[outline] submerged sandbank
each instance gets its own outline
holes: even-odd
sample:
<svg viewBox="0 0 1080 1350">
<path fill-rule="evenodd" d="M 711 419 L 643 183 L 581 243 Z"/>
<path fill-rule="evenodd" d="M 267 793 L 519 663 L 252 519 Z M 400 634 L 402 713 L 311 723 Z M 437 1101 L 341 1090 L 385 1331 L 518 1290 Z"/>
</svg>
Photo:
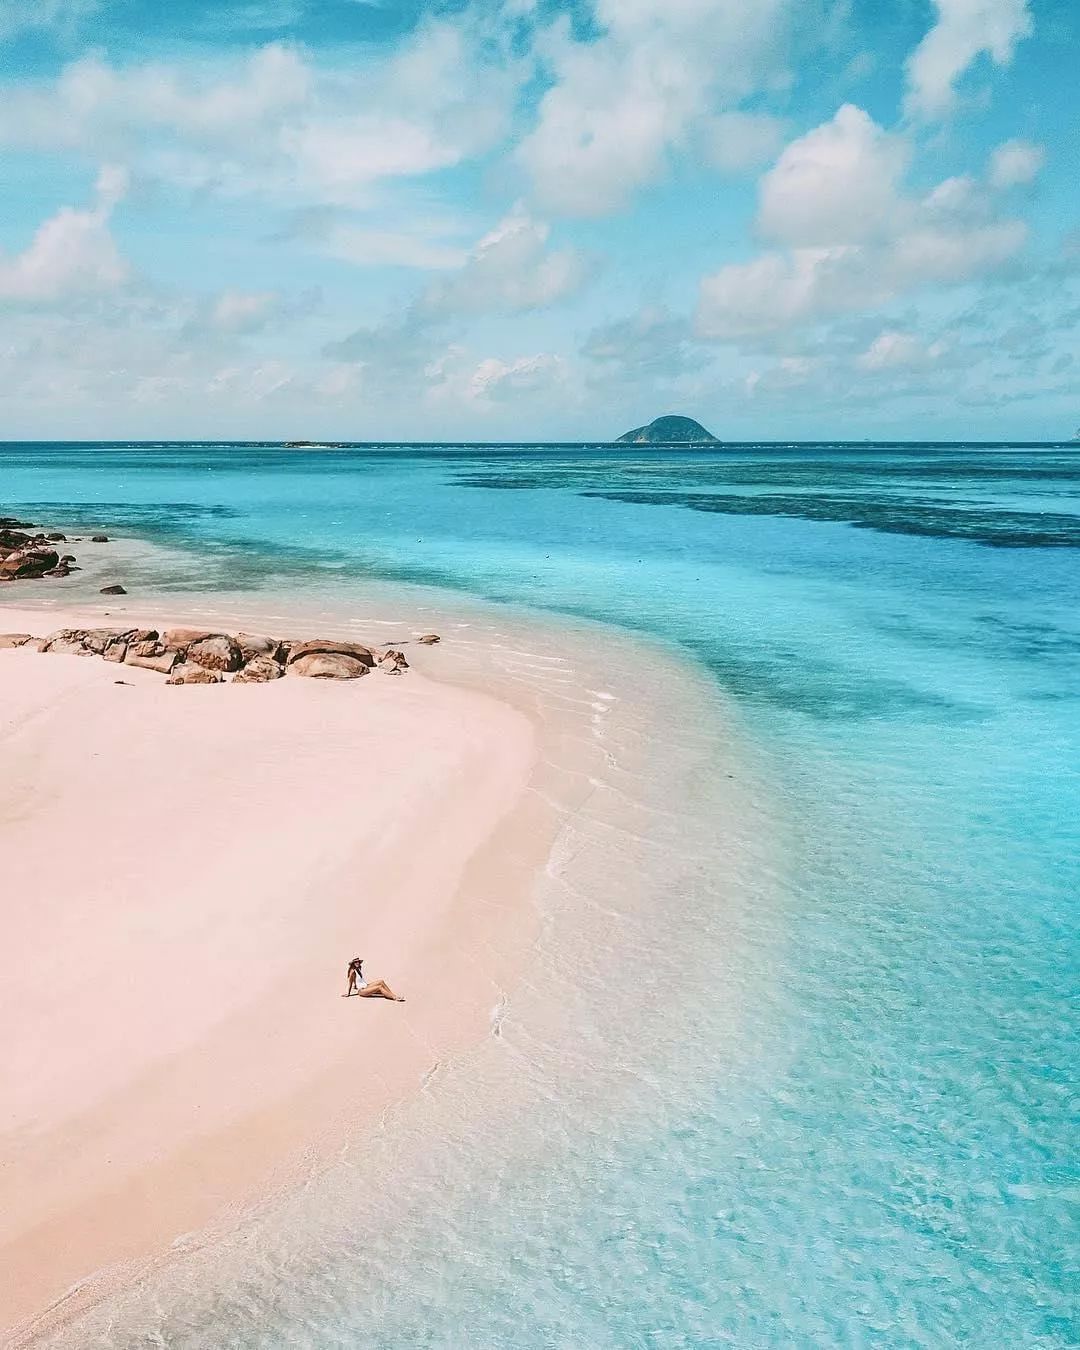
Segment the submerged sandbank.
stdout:
<svg viewBox="0 0 1080 1350">
<path fill-rule="evenodd" d="M 535 756 L 534 728 L 524 714 L 487 694 L 428 679 L 415 663 L 405 679 L 334 684 L 288 679 L 257 687 L 170 688 L 153 672 L 27 649 L 0 652 L 0 856 L 4 858 L 5 940 L 0 957 L 0 1019 L 5 1027 L 0 1148 L 0 1307 L 9 1337 L 77 1284 L 110 1267 L 158 1254 L 180 1235 L 252 1202 L 309 1151 L 327 1147 L 416 1087 L 436 1062 L 482 1033 L 531 931 L 525 882 L 545 849 L 542 813 L 521 806 Z M 405 1005 L 342 999 L 345 963 L 354 954 L 408 997 Z M 3 606 L 0 629 L 38 633 L 102 622 L 101 611 L 18 610 Z"/>
</svg>

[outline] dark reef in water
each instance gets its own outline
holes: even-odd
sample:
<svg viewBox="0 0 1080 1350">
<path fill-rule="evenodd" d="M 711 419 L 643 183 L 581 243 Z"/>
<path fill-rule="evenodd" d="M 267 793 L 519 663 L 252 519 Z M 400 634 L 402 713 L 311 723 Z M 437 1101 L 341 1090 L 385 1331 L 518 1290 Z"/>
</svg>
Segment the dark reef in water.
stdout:
<svg viewBox="0 0 1080 1350">
<path fill-rule="evenodd" d="M 693 419 L 677 415 L 667 415 L 655 419 L 647 425 L 631 430 L 618 438 L 616 444 L 685 444 L 718 443 L 717 439 L 699 423 Z"/>
</svg>

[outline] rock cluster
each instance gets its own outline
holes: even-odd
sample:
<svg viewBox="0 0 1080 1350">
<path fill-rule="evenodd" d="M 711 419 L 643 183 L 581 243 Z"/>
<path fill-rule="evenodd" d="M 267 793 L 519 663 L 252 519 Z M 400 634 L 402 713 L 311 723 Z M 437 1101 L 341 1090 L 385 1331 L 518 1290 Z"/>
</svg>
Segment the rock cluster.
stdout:
<svg viewBox="0 0 1080 1350">
<path fill-rule="evenodd" d="M 397 676 L 410 666 L 403 652 L 397 648 L 375 649 L 353 641 L 329 639 L 285 640 L 245 633 L 231 634 L 178 627 L 161 632 L 152 629 L 101 628 L 97 629 L 61 629 L 39 640 L 27 634 L 0 634 L 0 648 L 19 647 L 35 641 L 40 652 L 94 657 L 154 671 L 166 676 L 168 685 L 217 684 L 229 677 L 235 683 L 265 683 L 287 675 L 324 679 L 356 679 L 375 669 Z M 418 641 L 439 640 L 427 634 Z"/>
<path fill-rule="evenodd" d="M 67 542 L 65 534 L 55 531 L 47 533 L 28 523 L 12 517 L 0 516 L 0 582 L 69 576 L 72 571 L 78 571 L 75 555 L 61 552 L 54 545 Z M 107 536 L 93 536 L 93 542 L 107 542 Z"/>
</svg>

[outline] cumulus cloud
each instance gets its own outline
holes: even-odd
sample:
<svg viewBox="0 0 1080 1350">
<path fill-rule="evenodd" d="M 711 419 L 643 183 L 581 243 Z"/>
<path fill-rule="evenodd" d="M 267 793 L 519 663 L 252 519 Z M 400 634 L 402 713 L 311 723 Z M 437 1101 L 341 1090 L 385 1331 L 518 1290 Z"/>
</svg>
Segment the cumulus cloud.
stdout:
<svg viewBox="0 0 1080 1350">
<path fill-rule="evenodd" d="M 945 345 L 939 341 L 927 344 L 914 334 L 892 330 L 882 330 L 866 350 L 856 357 L 855 366 L 868 371 L 876 371 L 892 369 L 913 369 L 932 365 L 944 354 Z"/>
<path fill-rule="evenodd" d="M 991 155 L 988 176 L 988 180 L 993 188 L 1004 190 L 1030 183 L 1038 176 L 1045 159 L 1045 152 L 1042 147 L 1020 140 L 1011 140 L 998 146 Z"/>
<path fill-rule="evenodd" d="M 905 141 L 884 131 L 862 109 L 846 103 L 830 121 L 790 143 L 761 181 L 758 223 L 762 234 L 779 243 L 807 246 L 858 244 L 880 237 L 892 228 L 900 182 L 908 164 L 909 152 Z"/>
<path fill-rule="evenodd" d="M 0 300 L 28 305 L 60 303 L 81 296 L 113 290 L 127 282 L 131 270 L 119 252 L 109 230 L 110 215 L 127 190 L 127 175 L 117 166 L 105 166 L 98 177 L 92 206 L 81 208 L 65 206 L 39 226 L 26 250 L 11 257 L 0 252 Z"/>
<path fill-rule="evenodd" d="M 722 268 L 701 282 L 696 328 L 701 337 L 718 340 L 758 337 L 797 325 L 880 306 L 909 291 L 933 285 L 952 286 L 971 281 L 1011 259 L 1024 244 L 1028 231 L 1021 221 L 997 218 L 986 188 L 970 177 L 951 178 L 920 197 L 906 192 L 903 178 L 908 152 L 902 141 L 882 130 L 862 110 L 845 105 L 832 120 L 793 142 L 762 180 L 758 224 L 762 234 L 787 248 Z"/>
<path fill-rule="evenodd" d="M 906 68 L 908 87 L 905 102 L 906 111 L 914 117 L 935 118 L 947 113 L 954 103 L 956 83 L 979 56 L 986 54 L 998 65 L 1008 65 L 1018 42 L 1032 33 L 1033 26 L 1027 0 L 934 0 L 937 20 L 909 58 Z"/>
<path fill-rule="evenodd" d="M 124 158 L 148 178 L 231 195 L 253 193 L 307 202 L 364 203 L 380 182 L 425 174 L 454 165 L 497 144 L 507 128 L 522 74 L 513 60 L 487 47 L 481 61 L 478 29 L 464 19 L 427 22 L 412 34 L 390 59 L 370 67 L 318 64 L 297 47 L 275 41 L 244 55 L 118 66 L 95 54 L 68 64 L 54 81 L 26 83 L 8 91 L 0 144 L 15 148 L 78 150 Z"/>
<path fill-rule="evenodd" d="M 789 0 L 595 0 L 594 15 L 600 34 L 578 41 L 564 24 L 549 31 L 540 52 L 551 81 L 541 100 L 536 125 L 517 147 L 517 158 L 531 178 L 538 201 L 551 210 L 586 216 L 604 214 L 622 205 L 634 191 L 663 173 L 670 151 L 683 143 L 704 119 L 733 106 L 755 89 L 776 59 L 778 35 L 782 33 Z"/>
<path fill-rule="evenodd" d="M 546 392 L 566 382 L 568 371 L 567 362 L 560 356 L 548 352 L 506 361 L 492 357 L 479 362 L 468 381 L 468 396 L 475 401 L 493 402 Z"/>
<path fill-rule="evenodd" d="M 476 245 L 466 263 L 453 275 L 432 284 L 419 299 L 419 311 L 432 318 L 481 313 L 518 313 L 543 308 L 577 292 L 591 273 L 591 263 L 578 249 L 549 249 L 550 226 L 534 219 L 519 205 Z"/>
</svg>

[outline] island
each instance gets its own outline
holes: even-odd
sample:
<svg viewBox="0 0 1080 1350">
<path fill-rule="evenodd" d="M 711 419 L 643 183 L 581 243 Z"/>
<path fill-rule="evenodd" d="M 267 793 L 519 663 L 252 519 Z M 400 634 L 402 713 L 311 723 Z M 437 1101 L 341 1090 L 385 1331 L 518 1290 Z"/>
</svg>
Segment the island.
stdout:
<svg viewBox="0 0 1080 1350">
<path fill-rule="evenodd" d="M 718 439 L 694 419 L 672 414 L 659 417 L 647 425 L 631 430 L 618 438 L 615 444 L 719 444 Z"/>
</svg>

